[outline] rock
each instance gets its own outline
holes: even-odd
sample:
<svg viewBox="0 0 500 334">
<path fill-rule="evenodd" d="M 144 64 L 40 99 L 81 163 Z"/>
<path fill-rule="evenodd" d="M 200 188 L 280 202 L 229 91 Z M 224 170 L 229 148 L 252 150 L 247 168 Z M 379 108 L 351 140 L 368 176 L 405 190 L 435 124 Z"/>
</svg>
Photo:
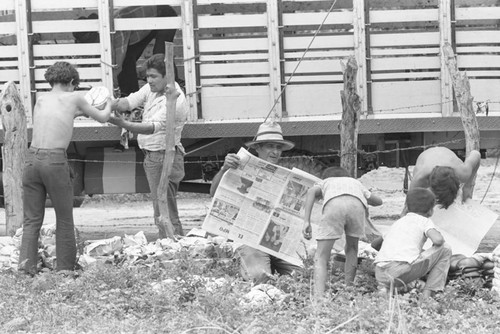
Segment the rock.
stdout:
<svg viewBox="0 0 500 334">
<path fill-rule="evenodd" d="M 250 292 L 243 296 L 243 298 L 239 304 L 243 306 L 257 307 L 268 304 L 275 303 L 280 304 L 286 300 L 287 296 L 284 292 L 270 284 L 260 284 L 253 287 Z"/>
</svg>

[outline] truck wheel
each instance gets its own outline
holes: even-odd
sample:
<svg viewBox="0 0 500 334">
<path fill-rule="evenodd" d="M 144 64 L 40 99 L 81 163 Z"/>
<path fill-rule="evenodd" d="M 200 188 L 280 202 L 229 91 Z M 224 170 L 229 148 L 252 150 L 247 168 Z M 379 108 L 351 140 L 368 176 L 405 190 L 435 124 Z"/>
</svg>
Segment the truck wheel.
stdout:
<svg viewBox="0 0 500 334">
<path fill-rule="evenodd" d="M 291 169 L 294 167 L 302 170 L 303 171 L 313 175 L 317 177 L 321 177 L 322 171 L 326 168 L 325 164 L 318 160 L 313 157 L 305 155 L 299 155 L 295 156 L 285 156 L 281 158 L 278 164 L 281 166 Z"/>
<path fill-rule="evenodd" d="M 83 203 L 85 199 L 85 197 L 83 196 L 75 196 L 73 200 L 73 207 L 77 208 L 81 207 L 81 206 Z"/>
<path fill-rule="evenodd" d="M 83 204 L 85 198 L 82 194 L 81 196 L 74 196 L 73 201 L 73 207 L 81 207 L 82 203 Z M 45 203 L 45 207 L 53 207 L 51 200 L 49 196 L 48 195 Z"/>
</svg>

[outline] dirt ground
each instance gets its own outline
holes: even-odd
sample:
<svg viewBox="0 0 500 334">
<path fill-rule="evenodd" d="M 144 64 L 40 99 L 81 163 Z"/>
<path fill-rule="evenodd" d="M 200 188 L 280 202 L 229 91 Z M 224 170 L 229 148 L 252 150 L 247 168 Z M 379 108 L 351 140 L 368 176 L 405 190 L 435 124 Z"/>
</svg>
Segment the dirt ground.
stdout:
<svg viewBox="0 0 500 334">
<path fill-rule="evenodd" d="M 152 205 L 148 200 L 136 201 L 116 201 L 88 199 L 83 203 L 82 207 L 74 209 L 74 216 L 75 224 L 83 240 L 92 240 L 134 234 L 142 230 L 150 242 L 157 239 L 157 229 L 152 219 L 153 212 Z M 370 213 L 373 222 L 381 232 L 388 228 L 401 212 L 404 203 L 403 182 L 405 172 L 403 168 L 391 168 L 382 167 L 362 176 L 359 180 L 378 195 L 383 198 L 384 202 L 383 206 L 371 208 Z M 500 215 L 500 183 L 498 179 L 498 172 L 495 168 L 496 158 L 483 159 L 477 176 L 474 199 Z M 211 198 L 205 194 L 180 193 L 178 200 L 179 213 L 185 232 L 201 226 L 210 206 Z M 498 219 L 483 240 L 477 252 L 491 252 L 500 242 L 500 219 Z M 45 224 L 54 224 L 56 219 L 53 208 L 46 208 Z M 4 209 L 0 209 L 0 219 L 5 220 Z M 496 177 L 492 178 L 494 170 Z"/>
</svg>

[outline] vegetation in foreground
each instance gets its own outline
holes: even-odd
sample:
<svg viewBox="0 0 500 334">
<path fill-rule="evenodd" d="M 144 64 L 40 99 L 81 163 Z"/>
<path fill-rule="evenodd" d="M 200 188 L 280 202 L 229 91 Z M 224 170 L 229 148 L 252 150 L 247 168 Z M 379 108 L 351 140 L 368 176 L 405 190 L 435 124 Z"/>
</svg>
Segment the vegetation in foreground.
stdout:
<svg viewBox="0 0 500 334">
<path fill-rule="evenodd" d="M 75 278 L 48 271 L 34 278 L 14 272 L 0 272 L 0 331 L 10 333 L 236 333 L 496 333 L 500 327 L 500 303 L 496 295 L 468 281 L 452 281 L 437 301 L 421 304 L 417 293 L 412 292 L 388 298 L 378 294 L 370 263 L 362 262 L 354 287 L 345 287 L 341 271 L 333 271 L 327 298 L 320 306 L 311 301 L 311 265 L 293 277 L 276 277 L 273 284 L 288 294 L 284 301 L 255 306 L 243 302 L 243 296 L 250 291 L 251 285 L 237 277 L 237 263 L 217 261 L 201 265 L 186 258 L 174 263 L 146 263 L 132 267 L 124 267 L 103 263 L 87 268 Z M 206 284 L 205 277 L 219 278 L 218 285 Z"/>
</svg>

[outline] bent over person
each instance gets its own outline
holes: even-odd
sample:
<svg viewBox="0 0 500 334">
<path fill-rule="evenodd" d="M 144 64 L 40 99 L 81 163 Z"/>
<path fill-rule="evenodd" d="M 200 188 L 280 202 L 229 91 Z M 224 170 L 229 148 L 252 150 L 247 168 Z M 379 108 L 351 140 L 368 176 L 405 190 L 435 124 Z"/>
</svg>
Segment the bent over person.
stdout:
<svg viewBox="0 0 500 334">
<path fill-rule="evenodd" d="M 109 99 L 104 110 L 99 110 L 89 104 L 83 95 L 74 91 L 79 84 L 79 75 L 77 71 L 71 64 L 61 61 L 54 64 L 48 68 L 45 74 L 45 78 L 52 88 L 50 92 L 40 96 L 36 102 L 33 113 L 33 127 L 32 142 L 27 154 L 23 176 L 23 199 L 24 213 L 23 232 L 20 251 L 19 268 L 33 275 L 37 273 L 37 260 L 39 236 L 44 217 L 46 197 L 49 193 L 56 215 L 56 270 L 74 270 L 76 262 L 76 245 L 73 216 L 73 186 L 66 151 L 72 137 L 74 122 L 74 118 L 78 116 L 89 116 L 102 123 L 106 122 L 110 116 L 111 104 Z"/>
<path fill-rule="evenodd" d="M 242 245 L 236 250 L 236 254 L 240 259 L 240 269 L 243 279 L 252 280 L 255 284 L 264 283 L 269 280 L 272 274 L 276 272 L 280 274 L 292 274 L 293 271 L 300 268 L 286 261 L 246 245 Z M 258 157 L 270 163 L 277 164 L 283 151 L 291 150 L 294 146 L 294 143 L 283 139 L 282 131 L 280 125 L 274 122 L 260 124 L 255 140 L 246 143 L 246 147 L 253 148 L 257 153 Z M 238 155 L 231 153 L 226 156 L 223 166 L 213 179 L 210 191 L 211 196 L 214 195 L 224 174 L 231 168 L 238 168 L 240 161 Z"/>
<path fill-rule="evenodd" d="M 429 188 L 436 196 L 436 202 L 444 208 L 448 208 L 456 199 L 460 186 L 463 186 L 462 191 L 462 203 L 472 197 L 472 193 L 475 181 L 476 174 L 480 164 L 481 154 L 475 150 L 471 151 L 468 157 L 463 161 L 452 151 L 445 147 L 433 147 L 423 151 L 418 157 L 413 172 L 413 178 L 409 189 L 420 187 Z"/>
<path fill-rule="evenodd" d="M 155 224 L 159 227 L 159 238 L 167 238 L 166 226 L 162 226 L 157 192 L 161 177 L 166 146 L 166 126 L 167 112 L 166 108 L 167 102 L 165 95 L 168 81 L 166 75 L 166 69 L 164 59 L 164 54 L 155 54 L 146 61 L 147 75 L 147 83 L 137 92 L 131 94 L 127 97 L 118 99 L 113 102 L 113 109 L 120 113 L 140 107 L 144 108 L 141 122 L 132 122 L 119 117 L 111 116 L 109 122 L 138 134 L 137 141 L 144 154 L 144 168 L 150 189 L 153 203 Z M 176 198 L 179 185 L 185 174 L 184 169 L 184 158 L 185 152 L 181 142 L 181 133 L 187 118 L 186 99 L 179 85 L 175 83 L 178 94 L 175 115 L 175 155 L 169 181 L 167 200 L 168 210 L 171 222 L 174 228 L 174 234 L 183 235 L 183 231 L 178 212 Z"/>
</svg>

